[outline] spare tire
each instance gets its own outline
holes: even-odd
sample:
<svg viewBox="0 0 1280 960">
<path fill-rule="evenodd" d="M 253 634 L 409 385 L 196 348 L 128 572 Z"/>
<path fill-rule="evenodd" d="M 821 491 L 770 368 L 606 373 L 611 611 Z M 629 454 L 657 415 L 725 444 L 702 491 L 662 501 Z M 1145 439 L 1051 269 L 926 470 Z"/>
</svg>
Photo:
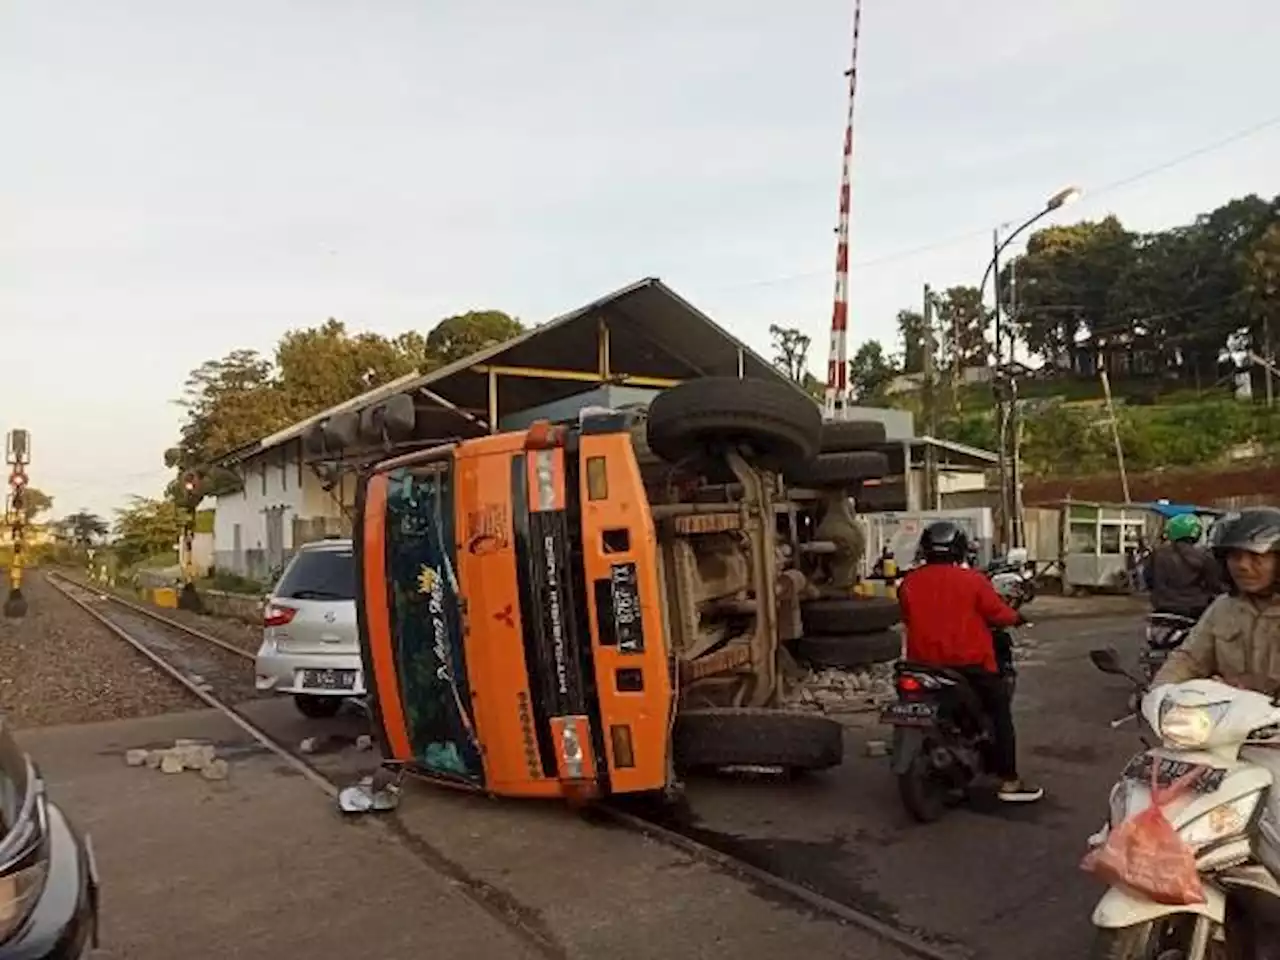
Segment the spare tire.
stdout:
<svg viewBox="0 0 1280 960">
<path fill-rule="evenodd" d="M 720 461 L 726 449 L 737 449 L 749 463 L 764 469 L 781 470 L 783 465 L 809 461 L 817 453 L 823 424 L 817 404 L 797 388 L 778 381 L 715 377 L 689 381 L 660 393 L 650 405 L 647 423 L 647 440 L 654 453 L 671 463 Z"/>
<path fill-rule="evenodd" d="M 833 599 L 814 600 L 803 604 L 801 610 L 806 635 L 824 635 L 869 634 L 885 630 L 901 621 L 901 612 L 897 601 L 889 598 L 874 597 L 868 598 Z"/>
<path fill-rule="evenodd" d="M 840 635 L 817 635 L 803 637 L 796 641 L 794 646 L 796 658 L 818 667 L 853 669 L 891 662 L 900 658 L 902 653 L 902 638 L 896 631 L 887 630 L 871 633 Z"/>
<path fill-rule="evenodd" d="M 831 453 L 864 450 L 887 442 L 887 433 L 884 424 L 876 421 L 850 420 L 848 421 L 826 421 L 823 425 L 820 447 L 822 453 Z"/>
<path fill-rule="evenodd" d="M 839 765 L 843 759 L 843 729 L 837 721 L 819 715 L 761 708 L 715 708 L 684 711 L 677 714 L 673 743 L 675 762 L 679 769 L 712 769 L 749 766 L 780 767 L 790 772 L 823 770 Z"/>
<path fill-rule="evenodd" d="M 890 470 L 888 458 L 884 453 L 869 451 L 860 452 L 822 453 L 809 462 L 795 465 L 787 474 L 787 479 L 798 485 L 816 488 L 855 486 L 866 480 L 883 478 Z"/>
</svg>

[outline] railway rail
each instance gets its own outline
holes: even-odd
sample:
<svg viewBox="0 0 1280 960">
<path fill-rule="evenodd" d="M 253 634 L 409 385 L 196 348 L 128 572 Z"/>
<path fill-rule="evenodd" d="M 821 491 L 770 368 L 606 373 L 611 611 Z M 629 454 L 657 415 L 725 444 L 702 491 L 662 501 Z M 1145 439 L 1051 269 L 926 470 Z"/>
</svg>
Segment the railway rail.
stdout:
<svg viewBox="0 0 1280 960">
<path fill-rule="evenodd" d="M 264 729 L 236 705 L 253 696 L 253 674 L 236 675 L 255 659 L 252 653 L 149 608 L 51 570 L 44 577 L 60 593 L 206 706 L 224 715 L 254 741 L 282 761 L 335 801 L 343 786 L 299 750 Z M 962 960 L 968 953 L 895 925 L 860 908 L 836 900 L 780 876 L 683 832 L 669 816 L 637 813 L 606 804 L 594 811 L 617 825 L 646 836 L 792 900 L 812 910 L 869 933 L 922 960 Z M 415 854 L 428 868 L 445 875 L 481 906 L 545 957 L 564 958 L 564 950 L 546 932 L 525 922 L 500 890 L 467 874 L 465 870 L 407 834 L 393 814 L 369 818 Z"/>
</svg>

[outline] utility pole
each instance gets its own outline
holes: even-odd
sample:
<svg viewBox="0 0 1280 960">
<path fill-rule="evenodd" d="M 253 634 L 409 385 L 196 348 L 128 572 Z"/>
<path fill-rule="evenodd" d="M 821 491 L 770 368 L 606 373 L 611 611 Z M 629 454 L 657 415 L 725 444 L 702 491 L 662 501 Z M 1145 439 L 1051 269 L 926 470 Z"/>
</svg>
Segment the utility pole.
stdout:
<svg viewBox="0 0 1280 960">
<path fill-rule="evenodd" d="M 1274 361 L 1270 332 L 1269 316 L 1264 311 L 1263 321 L 1265 359 L 1264 370 L 1266 392 L 1266 400 L 1268 408 L 1274 407 L 1274 398 L 1272 376 Z"/>
<path fill-rule="evenodd" d="M 1120 476 L 1125 505 L 1129 504 L 1131 499 L 1121 440 L 1114 408 L 1108 373 L 1104 367 L 1100 374 L 1110 424 L 1114 442 L 1118 469 Z"/>
<path fill-rule="evenodd" d="M 1013 499 L 1011 495 L 1009 461 L 1009 406 L 1008 399 L 1009 385 L 1006 381 L 1004 367 L 1003 328 L 1001 308 L 999 255 L 1001 247 L 998 228 L 992 232 L 993 254 L 991 264 L 994 292 L 994 333 L 995 345 L 994 382 L 996 403 L 998 460 L 1000 524 L 1000 552 L 1004 554 L 1013 544 Z"/>
<path fill-rule="evenodd" d="M 936 436 L 937 426 L 936 373 L 933 312 L 934 298 L 930 285 L 926 283 L 923 288 L 923 402 L 926 437 L 930 439 L 926 444 L 924 454 L 924 498 L 929 510 L 939 509 L 940 494 L 936 448 L 931 441 Z"/>
</svg>

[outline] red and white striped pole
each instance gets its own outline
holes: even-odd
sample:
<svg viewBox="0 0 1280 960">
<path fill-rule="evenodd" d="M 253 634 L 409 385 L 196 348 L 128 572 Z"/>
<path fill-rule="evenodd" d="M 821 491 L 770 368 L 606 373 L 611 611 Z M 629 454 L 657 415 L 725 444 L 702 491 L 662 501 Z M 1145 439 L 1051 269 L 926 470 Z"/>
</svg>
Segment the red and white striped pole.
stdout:
<svg viewBox="0 0 1280 960">
<path fill-rule="evenodd" d="M 853 150 L 854 110 L 857 82 L 857 58 L 859 42 L 861 13 L 861 0 L 855 0 L 853 24 L 851 65 L 846 75 L 849 79 L 847 122 L 844 141 L 837 232 L 836 272 L 827 381 L 825 397 L 826 416 L 831 419 L 844 419 L 849 401 L 847 337 L 848 305 L 848 270 L 849 226 L 851 199 L 851 174 Z"/>
</svg>

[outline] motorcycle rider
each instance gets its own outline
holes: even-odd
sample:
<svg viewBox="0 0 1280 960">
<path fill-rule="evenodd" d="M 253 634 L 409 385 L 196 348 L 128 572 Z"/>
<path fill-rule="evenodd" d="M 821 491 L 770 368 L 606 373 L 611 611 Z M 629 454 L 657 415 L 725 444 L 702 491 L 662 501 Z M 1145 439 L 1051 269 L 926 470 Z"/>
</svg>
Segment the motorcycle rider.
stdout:
<svg viewBox="0 0 1280 960">
<path fill-rule="evenodd" d="M 1202 531 L 1201 521 L 1193 514 L 1181 514 L 1170 519 L 1165 526 L 1166 542 L 1154 551 L 1147 566 L 1147 576 L 1153 612 L 1173 614 L 1196 621 L 1224 589 L 1219 563 L 1208 551 L 1198 546 Z"/>
<path fill-rule="evenodd" d="M 1016 739 L 1009 688 L 1003 680 L 992 627 L 1014 627 L 1025 623 L 1021 615 L 1002 600 L 985 574 L 963 565 L 969 555 L 969 539 L 957 523 L 944 520 L 931 523 L 922 534 L 919 551 L 925 562 L 905 575 L 898 593 L 906 635 L 906 660 L 927 666 L 951 668 L 964 675 L 993 722 L 993 772 L 1000 778 L 999 799 L 1014 804 L 1041 800 L 1045 791 L 1022 780 L 1018 774 Z"/>
<path fill-rule="evenodd" d="M 1226 516 L 1212 527 L 1210 547 L 1215 558 L 1225 567 L 1228 592 L 1211 603 L 1180 648 L 1172 653 L 1153 681 L 1153 686 L 1219 676 L 1224 683 L 1277 697 L 1280 688 L 1280 509 L 1262 506 Z M 1269 791 L 1268 807 L 1259 826 L 1263 838 L 1261 858 L 1271 871 L 1280 875 L 1280 748 L 1247 746 L 1240 756 L 1271 771 L 1277 784 Z"/>
</svg>

